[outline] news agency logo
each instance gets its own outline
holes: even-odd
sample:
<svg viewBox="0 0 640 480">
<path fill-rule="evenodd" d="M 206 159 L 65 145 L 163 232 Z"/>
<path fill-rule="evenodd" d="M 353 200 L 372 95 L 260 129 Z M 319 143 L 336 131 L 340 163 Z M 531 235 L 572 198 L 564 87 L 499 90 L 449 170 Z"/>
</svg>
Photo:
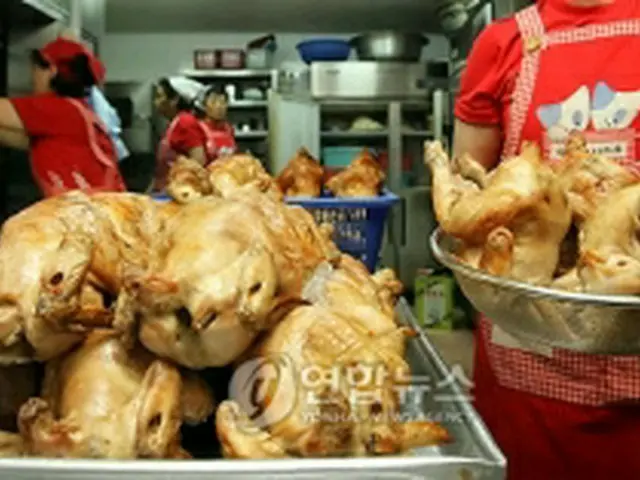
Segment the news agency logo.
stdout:
<svg viewBox="0 0 640 480">
<path fill-rule="evenodd" d="M 241 364 L 236 370 L 231 380 L 229 391 L 230 398 L 236 401 L 251 422 L 243 428 L 246 433 L 256 433 L 256 429 L 267 429 L 294 414 L 298 423 L 371 423 L 393 424 L 414 421 L 429 421 L 450 422 L 459 421 L 459 412 L 445 407 L 444 403 L 472 400 L 460 390 L 451 390 L 451 386 L 456 383 L 471 387 L 471 381 L 464 376 L 464 372 L 459 365 L 454 365 L 445 378 L 433 378 L 429 376 L 413 375 L 405 368 L 390 369 L 384 364 L 333 365 L 329 366 L 309 364 L 298 368 L 288 355 L 275 355 L 255 358 Z M 389 398 L 395 398 L 397 402 L 392 409 L 373 413 L 389 403 Z M 336 398 L 342 398 L 347 404 L 346 408 L 335 410 Z M 439 405 L 435 412 L 426 406 L 430 404 Z"/>
<path fill-rule="evenodd" d="M 247 415 L 255 427 L 264 428 L 275 424 L 287 418 L 294 410 L 297 398 L 296 391 L 297 378 L 294 364 L 289 356 L 280 354 L 252 359 L 243 363 L 235 370 L 229 386 L 229 397 L 236 401 L 241 408 Z"/>
</svg>

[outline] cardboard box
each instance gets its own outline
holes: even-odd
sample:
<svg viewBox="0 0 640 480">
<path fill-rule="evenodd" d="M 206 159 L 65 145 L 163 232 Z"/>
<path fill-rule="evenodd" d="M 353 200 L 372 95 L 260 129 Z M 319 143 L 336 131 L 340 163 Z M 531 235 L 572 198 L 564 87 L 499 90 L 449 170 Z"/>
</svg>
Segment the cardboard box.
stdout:
<svg viewBox="0 0 640 480">
<path fill-rule="evenodd" d="M 457 320 L 460 316 L 460 312 L 456 309 L 455 302 L 455 294 L 456 284 L 454 279 L 450 274 L 443 272 L 438 272 L 431 270 L 422 270 L 417 273 L 415 281 L 415 314 L 419 323 L 423 328 L 450 329 L 457 328 Z"/>
</svg>

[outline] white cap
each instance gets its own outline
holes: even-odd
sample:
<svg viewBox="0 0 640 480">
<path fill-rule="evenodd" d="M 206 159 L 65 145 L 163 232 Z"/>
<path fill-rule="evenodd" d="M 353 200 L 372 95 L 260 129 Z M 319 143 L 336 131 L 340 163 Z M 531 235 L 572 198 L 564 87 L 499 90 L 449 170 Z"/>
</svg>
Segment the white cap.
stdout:
<svg viewBox="0 0 640 480">
<path fill-rule="evenodd" d="M 207 88 L 202 84 L 194 80 L 184 77 L 176 76 L 178 77 L 169 77 L 168 80 L 173 89 L 183 98 L 190 103 L 195 101 L 201 91 Z"/>
</svg>

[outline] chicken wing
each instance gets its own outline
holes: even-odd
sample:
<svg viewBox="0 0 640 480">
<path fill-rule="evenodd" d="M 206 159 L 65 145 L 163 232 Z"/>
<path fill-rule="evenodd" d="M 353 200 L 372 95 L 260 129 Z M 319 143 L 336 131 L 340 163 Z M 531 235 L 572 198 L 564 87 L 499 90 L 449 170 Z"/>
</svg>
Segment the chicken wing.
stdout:
<svg viewBox="0 0 640 480">
<path fill-rule="evenodd" d="M 324 171 L 319 163 L 309 152 L 306 148 L 300 148 L 292 159 L 276 180 L 283 194 L 288 197 L 319 197 L 322 191 L 324 175 Z"/>
<path fill-rule="evenodd" d="M 49 363 L 41 398 L 32 398 L 22 407 L 19 416 L 19 429 L 29 456 L 57 457 L 131 459 L 136 458 L 185 458 L 189 456 L 180 446 L 180 426 L 184 418 L 192 422 L 203 421 L 213 412 L 213 400 L 203 384 L 191 381 L 183 382 L 179 371 L 169 363 L 156 359 L 141 348 L 127 349 L 114 334 L 95 332 L 77 350 Z M 205 398 L 205 406 L 198 400 L 196 410 L 191 411 L 183 398 Z M 184 391 L 190 387 L 199 391 L 191 394 Z"/>
</svg>

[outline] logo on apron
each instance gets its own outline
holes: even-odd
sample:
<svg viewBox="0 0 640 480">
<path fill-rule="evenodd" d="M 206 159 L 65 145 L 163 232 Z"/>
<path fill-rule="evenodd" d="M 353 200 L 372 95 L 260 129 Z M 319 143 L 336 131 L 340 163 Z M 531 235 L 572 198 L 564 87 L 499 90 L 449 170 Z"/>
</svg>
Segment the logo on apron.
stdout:
<svg viewBox="0 0 640 480">
<path fill-rule="evenodd" d="M 626 166 L 640 175 L 640 166 L 635 159 L 636 155 L 635 143 L 636 139 L 636 133 L 632 128 L 618 131 L 613 130 L 604 132 L 590 131 L 583 132 L 582 134 L 586 141 L 588 149 L 590 153 L 608 158 L 616 161 Z M 557 137 L 553 138 L 549 134 L 545 135 L 543 145 L 545 156 L 551 162 L 556 162 L 561 160 L 565 156 L 566 137 L 561 138 Z"/>
<path fill-rule="evenodd" d="M 582 85 L 571 95 L 558 103 L 542 105 L 537 108 L 536 114 L 545 131 L 543 147 L 547 158 L 552 162 L 560 160 L 564 154 L 566 138 L 569 132 L 576 130 L 582 132 L 590 152 L 612 159 L 626 166 L 633 171 L 640 174 L 640 166 L 636 158 L 636 131 L 631 127 L 640 110 L 640 92 L 616 92 L 605 82 L 598 82 L 591 93 L 588 87 Z"/>
</svg>

